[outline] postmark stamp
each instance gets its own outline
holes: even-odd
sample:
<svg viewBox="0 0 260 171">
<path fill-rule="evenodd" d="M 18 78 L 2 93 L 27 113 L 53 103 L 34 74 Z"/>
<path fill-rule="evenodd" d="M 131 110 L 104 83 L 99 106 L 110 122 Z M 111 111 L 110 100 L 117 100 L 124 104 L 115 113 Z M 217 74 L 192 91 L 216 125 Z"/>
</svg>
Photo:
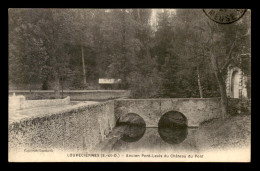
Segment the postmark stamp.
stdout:
<svg viewBox="0 0 260 171">
<path fill-rule="evenodd" d="M 203 11 L 207 16 L 208 17 L 215 22 L 219 23 L 220 24 L 229 24 L 233 23 L 237 21 L 241 18 L 242 18 L 246 11 L 246 9 L 203 9 Z"/>
</svg>

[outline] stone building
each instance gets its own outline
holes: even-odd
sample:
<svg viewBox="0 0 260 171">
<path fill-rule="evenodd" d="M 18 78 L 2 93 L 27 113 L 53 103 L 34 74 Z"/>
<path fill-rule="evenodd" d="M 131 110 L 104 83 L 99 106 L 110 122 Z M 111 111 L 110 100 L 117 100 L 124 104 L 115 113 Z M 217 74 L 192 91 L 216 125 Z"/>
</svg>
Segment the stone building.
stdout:
<svg viewBox="0 0 260 171">
<path fill-rule="evenodd" d="M 251 98 L 251 87 L 247 87 L 249 79 L 248 76 L 245 75 L 241 68 L 231 65 L 228 67 L 226 81 L 226 88 L 227 96 L 231 98 L 241 98 L 239 99 L 246 98 Z M 240 63 L 240 65 L 244 57 L 241 54 L 241 58 Z"/>
<path fill-rule="evenodd" d="M 240 68 L 236 67 L 231 67 L 231 65 L 228 69 L 227 77 L 226 82 L 226 84 L 227 96 L 231 98 L 248 98 L 247 91 L 246 83 L 247 79 L 247 78 L 244 74 Z"/>
<path fill-rule="evenodd" d="M 116 89 L 120 84 L 122 80 L 120 79 L 114 79 L 100 78 L 99 81 L 99 85 L 101 89 Z"/>
</svg>

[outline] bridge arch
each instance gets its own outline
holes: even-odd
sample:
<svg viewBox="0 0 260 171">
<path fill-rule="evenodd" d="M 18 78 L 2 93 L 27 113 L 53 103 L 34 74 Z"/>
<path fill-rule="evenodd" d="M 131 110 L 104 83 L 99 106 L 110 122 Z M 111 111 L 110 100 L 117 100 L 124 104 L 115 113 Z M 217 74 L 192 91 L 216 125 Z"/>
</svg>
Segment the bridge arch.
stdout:
<svg viewBox="0 0 260 171">
<path fill-rule="evenodd" d="M 186 138 L 188 134 L 188 121 L 185 115 L 180 112 L 176 111 L 171 111 L 164 113 L 161 117 L 158 124 L 158 132 L 161 138 L 166 142 L 170 144 L 178 144 L 184 141 Z"/>
<path fill-rule="evenodd" d="M 116 126 L 121 128 L 123 133 L 121 140 L 125 141 L 126 142 L 135 142 L 141 139 L 143 136 L 146 130 L 146 123 L 144 119 L 139 115 L 135 113 L 127 113 L 127 114 L 120 116 L 116 122 Z"/>
<path fill-rule="evenodd" d="M 146 126 L 146 122 L 145 121 L 140 115 L 136 113 L 131 112 L 120 116 L 119 117 L 116 122 L 116 126 L 124 125 L 128 125 L 132 124 L 130 125 L 144 126 L 144 127 Z"/>
<path fill-rule="evenodd" d="M 174 123 L 176 125 L 183 126 L 187 126 L 188 124 L 188 120 L 186 116 L 181 112 L 173 110 L 172 110 L 165 112 L 160 118 L 160 119 L 158 123 L 158 127 L 169 126 L 173 125 L 171 124 Z"/>
</svg>

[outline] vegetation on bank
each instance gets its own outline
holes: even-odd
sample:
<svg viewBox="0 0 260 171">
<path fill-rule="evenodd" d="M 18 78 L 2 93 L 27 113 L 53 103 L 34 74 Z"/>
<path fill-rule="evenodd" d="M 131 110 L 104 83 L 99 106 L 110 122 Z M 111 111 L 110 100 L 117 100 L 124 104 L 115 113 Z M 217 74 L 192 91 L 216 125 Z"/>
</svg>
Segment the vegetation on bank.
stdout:
<svg viewBox="0 0 260 171">
<path fill-rule="evenodd" d="M 222 119 L 215 119 L 201 124 L 197 131 L 196 137 L 198 142 L 197 144 L 199 149 L 204 150 L 220 149 L 223 150 L 223 149 L 238 148 L 249 147 L 251 143 L 251 114 L 248 112 L 242 112 L 242 113 L 235 115 L 230 114 L 224 120 Z"/>
</svg>

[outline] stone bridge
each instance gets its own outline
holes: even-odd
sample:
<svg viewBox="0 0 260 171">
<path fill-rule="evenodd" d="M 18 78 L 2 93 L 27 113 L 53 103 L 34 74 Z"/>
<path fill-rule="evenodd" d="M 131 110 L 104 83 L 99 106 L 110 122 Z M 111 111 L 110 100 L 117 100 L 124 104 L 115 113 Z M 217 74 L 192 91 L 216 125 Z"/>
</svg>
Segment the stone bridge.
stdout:
<svg viewBox="0 0 260 171">
<path fill-rule="evenodd" d="M 125 99 L 115 100 L 115 108 L 114 106 L 116 120 L 128 113 L 135 113 L 142 117 L 146 123 L 146 127 L 158 127 L 158 123 L 162 115 L 163 115 L 167 112 L 172 111 L 176 111 L 182 113 L 186 117 L 188 126 L 191 127 L 198 127 L 201 122 L 215 118 L 219 118 L 221 115 L 220 102 L 220 98 L 172 98 L 170 99 Z"/>
</svg>

